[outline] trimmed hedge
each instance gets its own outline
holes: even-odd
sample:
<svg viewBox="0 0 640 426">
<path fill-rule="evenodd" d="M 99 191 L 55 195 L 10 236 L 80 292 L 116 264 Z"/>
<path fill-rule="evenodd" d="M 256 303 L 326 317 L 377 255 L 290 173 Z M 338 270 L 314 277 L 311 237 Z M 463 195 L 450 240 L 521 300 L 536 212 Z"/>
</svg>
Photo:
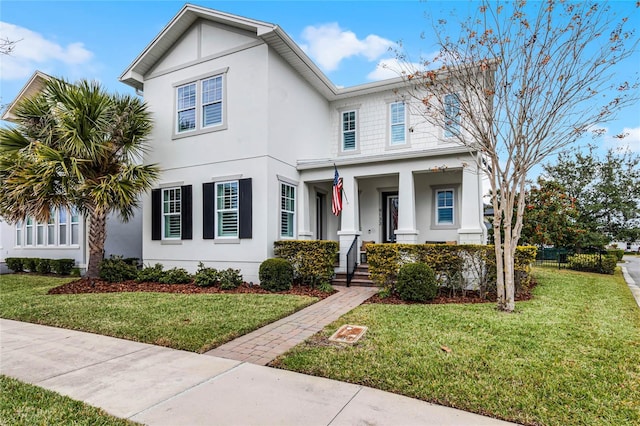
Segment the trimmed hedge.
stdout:
<svg viewBox="0 0 640 426">
<path fill-rule="evenodd" d="M 611 249 L 607 250 L 607 252 L 608 255 L 612 255 L 616 256 L 618 262 L 622 261 L 622 259 L 625 253 L 625 250 L 619 249 Z"/>
<path fill-rule="evenodd" d="M 218 271 L 220 287 L 223 290 L 229 290 L 234 289 L 240 286 L 243 282 L 243 278 L 238 269 L 229 268 L 227 269 Z"/>
<path fill-rule="evenodd" d="M 212 286 L 217 283 L 219 279 L 219 275 L 218 271 L 214 268 L 210 267 L 205 267 L 203 263 L 199 262 L 197 271 L 194 277 L 194 282 L 197 286 L 206 287 Z"/>
<path fill-rule="evenodd" d="M 423 302 L 434 299 L 438 292 L 438 285 L 433 270 L 422 262 L 404 264 L 399 271 L 396 286 L 396 291 L 402 300 Z"/>
<path fill-rule="evenodd" d="M 586 272 L 592 272 L 604 274 L 613 274 L 615 270 L 618 261 L 616 255 L 612 254 L 601 255 L 599 254 L 576 254 L 568 257 L 568 268 L 574 270 Z"/>
<path fill-rule="evenodd" d="M 313 240 L 286 240 L 274 242 L 274 251 L 276 257 L 288 260 L 292 267 L 294 274 L 294 278 L 304 284 L 310 285 L 313 287 L 330 282 L 334 274 L 334 268 L 339 250 L 339 243 L 335 241 Z"/>
<path fill-rule="evenodd" d="M 370 278 L 379 286 L 390 291 L 395 285 L 400 267 L 405 264 L 419 262 L 429 265 L 433 270 L 439 285 L 453 292 L 470 288 L 477 289 L 483 295 L 489 292 L 495 292 L 496 273 L 494 247 L 490 245 L 402 244 L 371 244 L 366 247 Z M 515 263 L 515 270 L 516 292 L 530 284 L 530 265 L 535 259 L 537 248 L 532 246 L 524 246 L 516 248 Z"/>
<path fill-rule="evenodd" d="M 4 259 L 8 268 L 15 272 L 23 272 L 26 270 L 33 273 L 35 272 L 43 274 L 54 273 L 61 275 L 69 275 L 72 271 L 75 264 L 75 259 L 57 259 L 35 258 L 30 258 L 12 257 Z"/>
<path fill-rule="evenodd" d="M 287 259 L 279 258 L 271 258 L 262 262 L 259 268 L 259 279 L 261 288 L 272 292 L 289 290 L 292 286 L 293 276 L 293 268 Z"/>
</svg>

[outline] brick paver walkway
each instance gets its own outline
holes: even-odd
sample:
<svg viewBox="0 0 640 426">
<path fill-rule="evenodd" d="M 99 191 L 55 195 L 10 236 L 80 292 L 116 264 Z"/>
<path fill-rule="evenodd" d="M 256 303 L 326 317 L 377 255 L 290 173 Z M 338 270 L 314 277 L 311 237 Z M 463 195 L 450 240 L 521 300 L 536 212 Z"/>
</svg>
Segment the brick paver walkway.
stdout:
<svg viewBox="0 0 640 426">
<path fill-rule="evenodd" d="M 364 287 L 335 287 L 339 292 L 291 315 L 245 335 L 205 353 L 206 354 L 261 365 L 265 365 L 278 356 L 300 343 L 357 306 L 377 292 L 378 288 Z"/>
</svg>

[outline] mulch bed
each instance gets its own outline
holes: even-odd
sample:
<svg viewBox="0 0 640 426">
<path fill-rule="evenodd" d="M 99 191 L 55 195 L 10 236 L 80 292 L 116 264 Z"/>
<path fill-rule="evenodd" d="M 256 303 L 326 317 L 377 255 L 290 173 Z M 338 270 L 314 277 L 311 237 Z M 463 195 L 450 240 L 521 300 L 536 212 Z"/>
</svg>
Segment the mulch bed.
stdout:
<svg viewBox="0 0 640 426">
<path fill-rule="evenodd" d="M 236 289 L 228 290 L 223 290 L 216 286 L 206 287 L 201 287 L 194 284 L 167 284 L 146 282 L 140 283 L 132 280 L 118 283 L 111 283 L 98 279 L 81 278 L 77 280 L 51 289 L 47 294 L 73 294 L 96 293 L 131 292 L 151 292 L 193 294 L 284 294 L 316 297 L 322 299 L 328 297 L 337 291 L 329 293 L 313 289 L 308 286 L 294 285 L 291 290 L 273 293 L 263 289 L 256 285 L 251 285 L 244 283 Z M 496 294 L 489 294 L 482 298 L 476 291 L 468 291 L 463 295 L 452 296 L 448 294 L 440 294 L 430 302 L 415 302 L 402 300 L 396 295 L 391 295 L 383 298 L 376 294 L 366 300 L 363 304 L 440 304 L 463 303 L 496 303 Z M 531 291 L 535 284 L 527 291 L 516 295 L 516 301 L 524 301 L 532 298 Z"/>
<path fill-rule="evenodd" d="M 250 286 L 247 282 L 235 289 L 229 290 L 223 290 L 216 286 L 208 287 L 201 287 L 192 283 L 188 284 L 169 284 L 129 281 L 117 283 L 111 283 L 98 279 L 81 278 L 81 279 L 59 286 L 49 290 L 48 294 L 72 294 L 95 293 L 130 292 L 154 292 L 188 294 L 283 294 L 307 296 L 315 297 L 323 299 L 333 294 L 320 291 L 306 286 L 294 285 L 291 290 L 273 293 L 263 289 L 256 285 Z"/>
<path fill-rule="evenodd" d="M 404 304 L 456 304 L 479 303 L 496 303 L 496 294 L 488 295 L 484 298 L 480 297 L 477 292 L 469 291 L 464 296 L 462 295 L 455 296 L 441 295 L 436 296 L 433 300 L 425 302 L 406 301 L 395 295 L 390 295 L 383 298 L 376 294 L 364 302 L 364 304 L 393 304 L 397 305 Z M 532 297 L 530 293 L 516 295 L 515 300 L 518 301 L 530 300 Z"/>
</svg>

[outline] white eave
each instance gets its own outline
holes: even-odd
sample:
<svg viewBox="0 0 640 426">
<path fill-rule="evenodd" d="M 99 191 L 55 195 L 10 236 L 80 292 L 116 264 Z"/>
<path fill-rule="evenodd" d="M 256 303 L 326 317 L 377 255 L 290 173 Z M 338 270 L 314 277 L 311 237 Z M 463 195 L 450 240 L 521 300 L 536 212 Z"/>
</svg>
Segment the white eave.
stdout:
<svg viewBox="0 0 640 426">
<path fill-rule="evenodd" d="M 1 118 L 6 121 L 15 122 L 17 118 L 14 112 L 16 106 L 22 99 L 36 95 L 37 93 L 41 91 L 47 81 L 53 78 L 47 74 L 40 71 L 35 71 L 34 73 L 13 101 L 9 105 L 3 113 Z"/>
<path fill-rule="evenodd" d="M 139 90 L 143 90 L 144 77 L 161 58 L 198 19 L 202 19 L 253 32 L 280 55 L 304 78 L 320 93 L 330 101 L 338 99 L 398 88 L 405 84 L 402 77 L 359 85 L 347 88 L 337 88 L 318 67 L 288 35 L 277 25 L 238 16 L 190 4 L 186 4 L 179 12 L 131 64 L 118 79 L 123 82 Z"/>
</svg>

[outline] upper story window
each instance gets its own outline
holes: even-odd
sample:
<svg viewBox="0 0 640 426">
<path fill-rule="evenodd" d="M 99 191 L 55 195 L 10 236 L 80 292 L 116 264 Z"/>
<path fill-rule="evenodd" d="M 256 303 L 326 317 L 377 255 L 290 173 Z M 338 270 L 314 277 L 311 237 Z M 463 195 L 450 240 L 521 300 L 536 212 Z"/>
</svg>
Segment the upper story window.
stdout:
<svg viewBox="0 0 640 426">
<path fill-rule="evenodd" d="M 29 217 L 23 222 L 16 223 L 16 246 L 23 246 L 27 247 L 32 246 L 47 247 L 76 246 L 79 244 L 80 234 L 80 220 L 78 212 L 74 209 L 69 210 L 63 208 L 59 209 L 52 209 L 48 222 L 37 222 L 34 217 Z"/>
<path fill-rule="evenodd" d="M 404 101 L 400 101 L 398 102 L 394 102 L 389 105 L 389 122 L 390 126 L 389 131 L 390 136 L 389 141 L 390 145 L 400 145 L 406 143 L 406 114 Z"/>
<path fill-rule="evenodd" d="M 282 183 L 280 184 L 281 192 L 280 196 L 281 202 L 281 215 L 280 236 L 286 238 L 293 238 L 295 234 L 294 230 L 295 222 L 295 187 L 289 184 Z"/>
<path fill-rule="evenodd" d="M 196 129 L 196 83 L 192 83 L 187 85 L 177 88 L 177 132 L 183 132 Z"/>
<path fill-rule="evenodd" d="M 449 94 L 444 97 L 445 117 L 445 126 L 444 137 L 452 137 L 456 135 L 460 132 L 460 102 L 459 98 L 457 94 Z"/>
<path fill-rule="evenodd" d="M 216 200 L 216 237 L 238 238 L 239 224 L 239 200 L 238 181 L 230 181 L 224 182 L 216 183 L 216 192 L 215 196 Z"/>
<path fill-rule="evenodd" d="M 214 130 L 226 129 L 225 104 L 225 76 L 226 70 L 222 70 L 210 75 L 176 86 L 175 137 L 191 135 Z"/>
<path fill-rule="evenodd" d="M 357 149 L 357 114 L 355 110 L 350 111 L 346 111 L 342 112 L 342 151 L 352 151 Z"/>
<path fill-rule="evenodd" d="M 437 204 L 436 213 L 436 225 L 454 225 L 454 189 L 444 189 L 436 191 L 436 200 Z"/>
<path fill-rule="evenodd" d="M 162 217 L 163 225 L 163 239 L 181 239 L 181 207 L 182 203 L 181 196 L 181 187 L 175 188 L 167 188 L 162 190 L 162 197 L 163 213 Z"/>
</svg>

